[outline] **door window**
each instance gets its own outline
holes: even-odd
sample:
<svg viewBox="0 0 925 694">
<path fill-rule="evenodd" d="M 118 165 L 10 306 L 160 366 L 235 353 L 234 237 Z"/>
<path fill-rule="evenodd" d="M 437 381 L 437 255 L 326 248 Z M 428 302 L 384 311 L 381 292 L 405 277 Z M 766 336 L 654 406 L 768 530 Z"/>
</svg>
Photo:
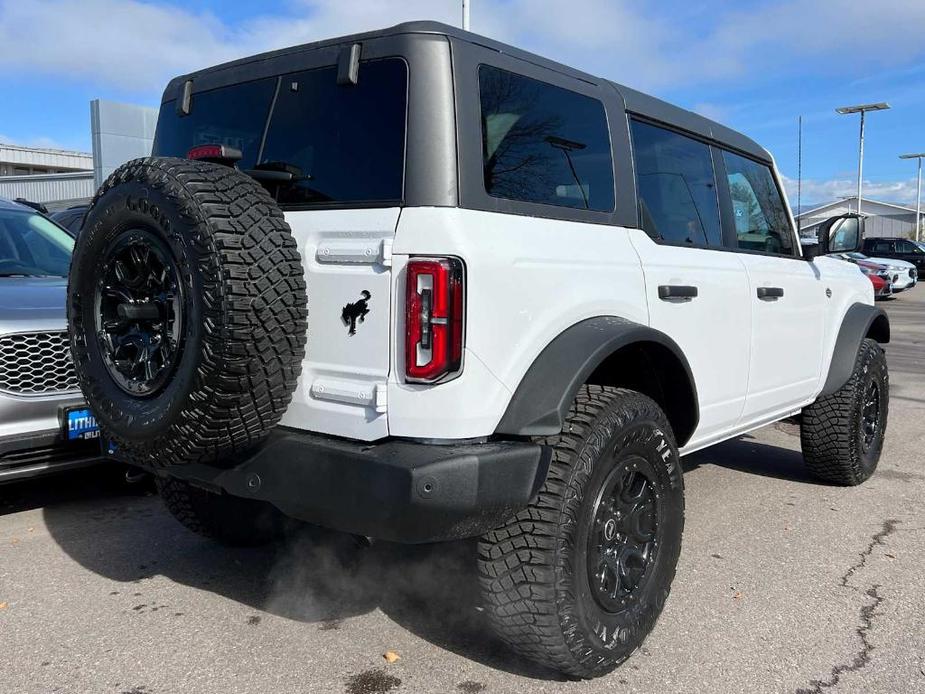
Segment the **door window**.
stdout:
<svg viewBox="0 0 925 694">
<path fill-rule="evenodd" d="M 873 249 L 873 253 L 893 253 L 893 243 L 889 241 L 881 241 L 879 240 L 874 243 Z"/>
<path fill-rule="evenodd" d="M 911 241 L 903 240 L 899 240 L 895 242 L 896 244 L 896 248 L 897 252 L 905 254 L 917 253 L 918 249 Z"/>
<path fill-rule="evenodd" d="M 783 199 L 769 167 L 765 165 L 724 150 L 723 156 L 727 174 L 738 248 L 743 249 L 792 256 L 795 248 L 792 229 Z"/>
<path fill-rule="evenodd" d="M 614 210 L 614 177 L 609 132 L 603 104 L 597 99 L 543 82 L 483 64 L 479 70 L 484 186 L 490 196 L 520 201 L 608 212 Z"/>
<path fill-rule="evenodd" d="M 710 148 L 707 144 L 666 129 L 633 119 L 631 126 L 641 227 L 652 237 L 676 244 L 696 246 L 722 246 L 722 237 L 714 171 Z"/>
</svg>

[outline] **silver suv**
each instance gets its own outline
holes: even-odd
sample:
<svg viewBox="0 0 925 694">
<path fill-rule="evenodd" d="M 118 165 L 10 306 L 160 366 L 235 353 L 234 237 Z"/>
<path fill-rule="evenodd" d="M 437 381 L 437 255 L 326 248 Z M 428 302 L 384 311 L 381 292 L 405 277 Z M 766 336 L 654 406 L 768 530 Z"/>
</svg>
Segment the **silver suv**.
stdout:
<svg viewBox="0 0 925 694">
<path fill-rule="evenodd" d="M 66 231 L 31 208 L 0 199 L 0 483 L 21 479 L 46 472 L 85 465 L 99 459 L 96 423 L 81 396 L 69 352 L 66 315 L 67 276 L 74 240 Z"/>
</svg>

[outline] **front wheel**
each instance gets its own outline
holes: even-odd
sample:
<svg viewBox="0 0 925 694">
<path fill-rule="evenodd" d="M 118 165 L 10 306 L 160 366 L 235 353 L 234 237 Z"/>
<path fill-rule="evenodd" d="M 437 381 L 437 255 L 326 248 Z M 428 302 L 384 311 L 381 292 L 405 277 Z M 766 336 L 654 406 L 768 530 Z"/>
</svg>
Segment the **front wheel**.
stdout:
<svg viewBox="0 0 925 694">
<path fill-rule="evenodd" d="M 612 387 L 584 386 L 575 398 L 562 433 L 543 442 L 554 450 L 547 480 L 535 501 L 503 526 L 483 536 L 479 544 L 480 579 L 492 621 L 501 638 L 522 655 L 573 676 L 589 678 L 607 674 L 627 659 L 651 631 L 668 597 L 680 551 L 684 518 L 683 481 L 677 449 L 666 416 L 653 400 L 636 392 Z"/>
<path fill-rule="evenodd" d="M 888 419 L 889 389 L 888 369 L 884 352 L 873 339 L 864 339 L 860 346 L 852 373 L 847 383 L 836 392 L 820 398 L 803 411 L 801 423 L 801 446 L 807 466 L 818 477 L 833 484 L 852 486 L 866 481 L 875 471 L 881 454 Z"/>
</svg>

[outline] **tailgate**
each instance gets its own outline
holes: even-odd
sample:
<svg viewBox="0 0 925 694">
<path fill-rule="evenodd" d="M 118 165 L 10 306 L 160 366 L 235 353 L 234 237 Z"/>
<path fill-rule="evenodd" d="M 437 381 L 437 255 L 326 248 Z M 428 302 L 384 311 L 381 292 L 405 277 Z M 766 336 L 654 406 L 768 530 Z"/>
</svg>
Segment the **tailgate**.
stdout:
<svg viewBox="0 0 925 694">
<path fill-rule="evenodd" d="M 375 440 L 389 435 L 386 411 L 386 386 L 390 365 L 391 305 L 391 248 L 400 211 L 398 207 L 381 209 L 317 210 L 287 213 L 286 218 L 299 245 L 306 276 L 308 299 L 308 337 L 300 382 L 281 424 L 300 429 L 363 440 Z"/>
</svg>

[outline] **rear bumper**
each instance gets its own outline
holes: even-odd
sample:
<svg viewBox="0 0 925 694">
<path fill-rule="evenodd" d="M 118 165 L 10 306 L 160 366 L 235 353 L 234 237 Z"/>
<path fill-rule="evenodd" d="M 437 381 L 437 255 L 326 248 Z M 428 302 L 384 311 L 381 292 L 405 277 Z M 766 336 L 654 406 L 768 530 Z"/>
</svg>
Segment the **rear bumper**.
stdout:
<svg viewBox="0 0 925 694">
<path fill-rule="evenodd" d="M 496 527 L 528 504 L 536 496 L 546 476 L 550 459 L 549 449 L 529 442 L 506 442 L 454 445 L 439 445 L 396 440 L 372 444 L 334 439 L 279 427 L 259 450 L 243 463 L 227 469 L 197 464 L 170 467 L 170 474 L 211 490 L 269 502 L 290 517 L 342 531 L 398 542 L 417 543 L 472 537 Z"/>
</svg>

